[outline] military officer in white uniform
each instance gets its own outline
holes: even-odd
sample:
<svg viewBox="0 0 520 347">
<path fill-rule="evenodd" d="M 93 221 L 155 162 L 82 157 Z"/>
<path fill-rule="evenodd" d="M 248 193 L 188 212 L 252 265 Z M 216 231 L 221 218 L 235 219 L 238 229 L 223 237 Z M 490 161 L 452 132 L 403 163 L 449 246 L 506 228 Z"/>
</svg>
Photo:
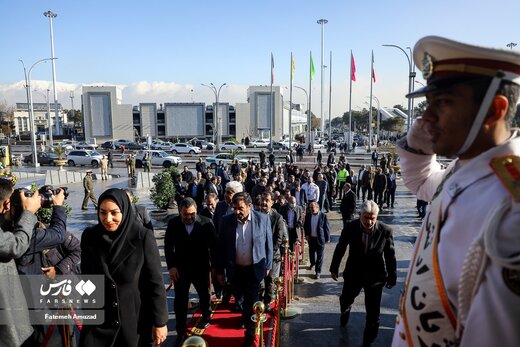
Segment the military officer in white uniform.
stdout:
<svg viewBox="0 0 520 347">
<path fill-rule="evenodd" d="M 492 49 L 469 45 L 438 37 L 429 36 L 419 40 L 414 49 L 414 59 L 428 84 L 407 97 L 426 96 L 428 105 L 422 117 L 415 121 L 407 135 L 397 143 L 404 183 L 421 199 L 431 202 L 418 237 L 406 280 L 392 346 L 520 346 L 520 131 L 511 127 L 519 96 L 520 82 L 520 53 L 509 50 Z M 455 159 L 446 169 L 441 169 L 436 160 L 436 154 Z"/>
</svg>

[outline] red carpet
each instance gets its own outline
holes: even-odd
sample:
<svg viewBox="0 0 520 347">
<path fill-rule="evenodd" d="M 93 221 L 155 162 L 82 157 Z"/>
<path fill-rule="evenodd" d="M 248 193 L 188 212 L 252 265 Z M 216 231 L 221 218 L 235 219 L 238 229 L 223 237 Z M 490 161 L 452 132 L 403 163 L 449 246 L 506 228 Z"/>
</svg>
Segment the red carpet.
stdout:
<svg viewBox="0 0 520 347">
<path fill-rule="evenodd" d="M 246 330 L 239 327 L 241 319 L 241 313 L 233 311 L 234 303 L 227 305 L 222 305 L 219 300 L 212 303 L 213 314 L 211 318 L 211 324 L 206 330 L 197 328 L 200 317 L 200 309 L 195 313 L 188 326 L 188 335 L 198 335 L 203 337 L 209 347 L 242 347 L 244 342 L 244 331 Z M 272 316 L 268 313 L 267 320 L 264 324 L 264 337 L 265 345 L 269 347 L 270 338 L 271 334 Z"/>
</svg>

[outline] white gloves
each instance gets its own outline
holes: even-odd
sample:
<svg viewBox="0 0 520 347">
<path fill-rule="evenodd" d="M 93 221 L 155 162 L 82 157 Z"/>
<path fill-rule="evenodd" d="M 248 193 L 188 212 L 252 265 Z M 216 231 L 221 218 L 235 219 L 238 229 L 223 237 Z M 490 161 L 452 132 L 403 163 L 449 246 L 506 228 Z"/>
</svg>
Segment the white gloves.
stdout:
<svg viewBox="0 0 520 347">
<path fill-rule="evenodd" d="M 418 152 L 421 152 L 428 155 L 434 154 L 433 149 L 433 145 L 429 138 L 430 137 L 424 129 L 424 122 L 420 117 L 414 121 L 407 134 L 407 145 L 412 149 Z"/>
</svg>

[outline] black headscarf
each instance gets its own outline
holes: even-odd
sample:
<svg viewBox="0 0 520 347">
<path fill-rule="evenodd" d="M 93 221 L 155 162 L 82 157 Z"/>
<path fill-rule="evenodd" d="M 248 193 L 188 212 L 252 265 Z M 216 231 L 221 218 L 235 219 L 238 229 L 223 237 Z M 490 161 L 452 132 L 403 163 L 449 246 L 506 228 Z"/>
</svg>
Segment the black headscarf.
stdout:
<svg viewBox="0 0 520 347">
<path fill-rule="evenodd" d="M 107 231 L 102 224 L 98 212 L 98 224 L 95 228 L 101 232 L 103 240 L 107 249 L 108 260 L 114 259 L 122 250 L 126 240 L 128 239 L 141 238 L 145 230 L 138 221 L 134 209 L 126 192 L 117 188 L 113 188 L 105 191 L 98 199 L 98 207 L 100 207 L 103 201 L 109 199 L 114 201 L 121 210 L 122 216 L 121 222 L 116 231 L 112 232 Z"/>
</svg>

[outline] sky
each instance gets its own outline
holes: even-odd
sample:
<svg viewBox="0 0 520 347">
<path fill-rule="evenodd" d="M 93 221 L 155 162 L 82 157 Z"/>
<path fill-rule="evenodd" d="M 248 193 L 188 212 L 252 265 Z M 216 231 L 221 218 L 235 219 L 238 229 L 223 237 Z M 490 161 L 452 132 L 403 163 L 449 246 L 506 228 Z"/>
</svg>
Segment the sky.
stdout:
<svg viewBox="0 0 520 347">
<path fill-rule="evenodd" d="M 321 27 L 316 21 L 321 18 L 329 20 L 324 26 L 324 116 L 328 118 L 329 83 L 332 79 L 331 118 L 344 114 L 349 105 L 350 53 L 352 49 L 356 66 L 356 81 L 352 85 L 352 109 L 368 108 L 370 89 L 370 63 L 373 50 L 376 81 L 372 89 L 382 108 L 400 104 L 407 107 L 405 95 L 408 90 L 408 60 L 401 50 L 381 46 L 385 44 L 398 45 L 406 51 L 422 36 L 437 35 L 473 44 L 509 49 L 505 46 L 511 42 L 520 44 L 520 31 L 518 24 L 520 0 L 437 0 L 433 1 L 377 0 L 368 1 L 336 0 L 264 0 L 260 1 L 240 0 L 201 1 L 159 0 L 90 0 L 86 1 L 44 0 L 0 0 L 0 10 L 3 15 L 0 30 L 0 103 L 26 102 L 22 58 L 28 70 L 34 62 L 51 56 L 49 19 L 43 15 L 48 9 L 58 14 L 53 23 L 58 100 L 66 109 L 71 107 L 70 91 L 74 90 L 74 108 L 80 109 L 81 85 L 118 85 L 122 91 L 122 103 L 136 105 L 142 102 L 204 102 L 208 104 L 215 102 L 214 92 L 200 84 L 227 84 L 220 93 L 220 102 L 238 103 L 247 101 L 247 88 L 251 85 L 269 85 L 271 77 L 271 52 L 274 57 L 275 86 L 290 87 L 290 54 L 294 54 L 295 70 L 293 85 L 309 90 L 309 55 L 312 51 L 316 73 L 312 85 L 312 113 L 321 116 Z M 38 91 L 52 90 L 51 62 L 34 66 L 31 77 L 31 86 Z M 304 92 L 294 87 L 293 102 L 308 105 Z M 36 91 L 33 102 L 45 102 L 45 98 Z M 331 50 L 333 59 L 331 65 L 328 60 Z M 424 83 L 419 71 L 417 81 Z M 290 92 L 284 89 L 287 101 Z"/>
</svg>

